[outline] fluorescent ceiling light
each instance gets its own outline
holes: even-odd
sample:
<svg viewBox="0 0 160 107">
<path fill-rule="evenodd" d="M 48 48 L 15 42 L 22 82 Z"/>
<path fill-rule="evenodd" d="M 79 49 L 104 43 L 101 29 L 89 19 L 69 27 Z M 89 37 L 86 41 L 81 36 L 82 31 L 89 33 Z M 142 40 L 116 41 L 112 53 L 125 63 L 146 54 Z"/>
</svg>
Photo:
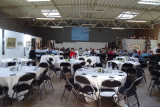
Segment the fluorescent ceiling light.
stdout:
<svg viewBox="0 0 160 107">
<path fill-rule="evenodd" d="M 55 20 L 55 18 L 35 18 L 38 20 Z"/>
<path fill-rule="evenodd" d="M 140 23 L 146 23 L 148 21 L 140 20 L 127 20 L 127 22 L 131 22 Z"/>
<path fill-rule="evenodd" d="M 115 28 L 111 28 L 111 29 L 118 30 L 124 30 L 124 28 L 116 27 Z"/>
<path fill-rule="evenodd" d="M 34 2 L 45 1 L 51 1 L 49 0 L 26 0 L 30 2 Z"/>
<path fill-rule="evenodd" d="M 134 12 L 127 11 L 125 12 L 124 12 L 117 17 L 115 18 L 118 19 L 131 19 L 138 15 L 138 13 Z"/>
<path fill-rule="evenodd" d="M 57 18 L 61 17 L 58 11 L 56 10 L 42 10 L 42 14 L 46 17 L 52 17 Z"/>
<path fill-rule="evenodd" d="M 63 26 L 50 26 L 50 28 L 63 28 Z"/>
<path fill-rule="evenodd" d="M 141 0 L 137 3 L 142 4 L 155 5 L 160 5 L 160 0 Z"/>
</svg>

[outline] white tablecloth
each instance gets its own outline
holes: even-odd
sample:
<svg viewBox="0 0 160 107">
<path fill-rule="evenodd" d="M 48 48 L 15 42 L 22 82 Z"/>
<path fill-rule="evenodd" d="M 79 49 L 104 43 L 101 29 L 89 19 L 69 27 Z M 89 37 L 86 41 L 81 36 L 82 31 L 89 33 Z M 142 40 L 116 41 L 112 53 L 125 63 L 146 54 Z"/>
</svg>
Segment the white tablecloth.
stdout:
<svg viewBox="0 0 160 107">
<path fill-rule="evenodd" d="M 33 67 L 26 66 L 23 66 L 21 71 L 10 71 L 8 66 L 8 68 L 0 68 L 0 85 L 3 86 L 7 86 L 9 88 L 8 93 L 9 97 L 12 97 L 13 92 L 12 87 L 13 89 L 13 86 L 17 84 L 20 77 L 25 74 L 29 72 L 36 73 L 36 78 L 39 78 L 40 74 L 46 69 L 44 68 L 39 68 L 36 70 L 35 71 L 35 67 L 31 66 Z M 15 76 L 11 76 L 12 74 L 16 74 Z"/>
<path fill-rule="evenodd" d="M 61 55 L 52 55 L 54 56 L 48 55 L 43 55 L 42 57 L 41 55 L 40 64 L 42 62 L 46 62 L 50 59 L 48 58 L 51 58 L 56 61 L 60 59 L 60 57 L 64 57 Z"/>
<path fill-rule="evenodd" d="M 60 64 L 63 62 L 69 62 L 67 61 L 64 59 L 63 60 L 59 60 L 51 62 L 55 65 L 55 67 L 60 69 Z M 74 71 L 73 69 L 73 65 L 77 63 L 81 63 L 83 61 L 77 60 L 73 60 L 75 61 L 69 61 L 70 65 L 71 63 L 71 71 L 72 75 Z"/>
<path fill-rule="evenodd" d="M 139 62 L 139 59 L 135 57 L 122 56 L 119 56 L 114 59 L 118 60 L 116 59 L 121 58 L 124 60 L 129 60 L 130 59 L 136 61 L 134 62 Z"/>
<path fill-rule="evenodd" d="M 122 87 L 123 86 L 126 80 L 127 75 L 126 73 L 119 70 L 112 70 L 111 72 L 107 73 L 101 73 L 97 72 L 99 68 L 93 68 L 89 67 L 91 68 L 82 68 L 76 71 L 75 76 L 80 75 L 81 75 L 85 76 L 87 79 L 88 77 L 88 79 L 93 87 L 96 87 L 99 91 L 100 86 L 101 88 L 101 83 L 105 80 L 117 80 L 121 82 L 122 83 Z M 96 94 L 98 98 L 99 92 L 96 93 Z M 89 99 L 86 98 L 86 101 L 89 102 Z M 110 78 L 110 76 L 114 77 L 115 78 Z M 98 76 L 96 77 L 91 77 L 93 76 Z M 83 75 L 84 73 L 87 75 Z M 94 99 L 96 99 L 95 97 L 94 95 Z M 108 71 L 110 71 L 109 68 Z"/>
<path fill-rule="evenodd" d="M 107 62 L 115 62 L 118 66 L 119 69 L 121 70 L 124 63 L 129 63 L 133 64 L 134 68 L 135 67 L 139 65 L 141 64 L 138 62 L 129 61 L 121 62 L 116 60 L 112 60 Z M 108 66 L 108 63 L 107 64 L 106 66 Z"/>
<path fill-rule="evenodd" d="M 100 63 L 100 58 L 97 56 L 87 56 L 89 57 L 85 56 L 79 56 L 76 58 L 84 58 L 85 59 L 85 63 L 88 59 L 91 59 L 92 63 L 91 61 L 91 65 L 95 64 L 96 63 Z"/>
<path fill-rule="evenodd" d="M 29 61 L 33 61 L 30 59 L 22 58 L 18 58 L 18 60 L 13 60 L 13 57 L 12 59 L 10 58 L 6 59 L 1 59 L 0 62 L 0 67 L 5 67 L 8 62 L 17 62 L 19 59 L 22 63 L 22 65 L 24 65 Z"/>
</svg>

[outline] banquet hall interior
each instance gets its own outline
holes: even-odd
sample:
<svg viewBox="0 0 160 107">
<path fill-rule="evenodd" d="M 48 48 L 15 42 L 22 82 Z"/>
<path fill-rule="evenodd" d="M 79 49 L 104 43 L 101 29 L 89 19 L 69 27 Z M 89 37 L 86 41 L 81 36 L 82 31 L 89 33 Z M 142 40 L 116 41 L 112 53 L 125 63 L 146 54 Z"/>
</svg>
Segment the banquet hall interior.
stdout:
<svg viewBox="0 0 160 107">
<path fill-rule="evenodd" d="M 0 107 L 88 107 L 160 107 L 160 0 L 0 0 Z"/>
</svg>

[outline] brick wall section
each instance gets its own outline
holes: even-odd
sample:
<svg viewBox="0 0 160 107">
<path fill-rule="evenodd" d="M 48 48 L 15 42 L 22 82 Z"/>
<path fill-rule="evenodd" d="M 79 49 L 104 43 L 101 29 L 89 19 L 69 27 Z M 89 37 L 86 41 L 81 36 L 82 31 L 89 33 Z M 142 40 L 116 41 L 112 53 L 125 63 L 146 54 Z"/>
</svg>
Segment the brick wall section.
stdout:
<svg viewBox="0 0 160 107">
<path fill-rule="evenodd" d="M 135 30 L 135 35 L 137 38 L 142 37 L 144 37 L 145 35 L 146 38 L 151 37 L 153 40 L 154 38 L 158 39 L 158 37 L 160 29 L 160 24 L 156 24 L 158 25 L 154 25 L 153 29 L 139 29 Z"/>
</svg>

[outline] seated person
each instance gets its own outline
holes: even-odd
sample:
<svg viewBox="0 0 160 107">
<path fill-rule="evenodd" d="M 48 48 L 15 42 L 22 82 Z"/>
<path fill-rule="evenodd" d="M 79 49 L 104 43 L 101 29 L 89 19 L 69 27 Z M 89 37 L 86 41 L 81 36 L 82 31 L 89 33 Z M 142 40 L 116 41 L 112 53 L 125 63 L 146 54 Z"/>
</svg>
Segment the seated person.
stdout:
<svg viewBox="0 0 160 107">
<path fill-rule="evenodd" d="M 75 52 L 76 56 L 79 56 L 79 54 L 78 50 L 73 51 Z"/>
<path fill-rule="evenodd" d="M 93 48 L 92 51 L 90 53 L 93 57 L 95 54 L 95 52 Z"/>
<path fill-rule="evenodd" d="M 90 50 L 89 52 L 87 48 L 86 51 L 84 51 L 82 55 L 85 56 L 86 55 L 90 55 Z"/>
<path fill-rule="evenodd" d="M 160 44 L 159 42 L 158 47 L 156 50 L 156 53 L 159 54 L 160 54 Z"/>
<path fill-rule="evenodd" d="M 52 51 L 49 47 L 47 53 L 48 54 L 52 54 Z"/>
<path fill-rule="evenodd" d="M 58 55 L 56 54 L 58 54 L 58 50 L 56 50 L 55 47 L 53 51 L 52 49 L 52 54 Z"/>
<path fill-rule="evenodd" d="M 144 49 L 140 56 L 140 59 L 143 60 L 143 57 L 148 56 L 148 54 Z"/>
<path fill-rule="evenodd" d="M 122 55 L 127 56 L 128 54 L 127 50 L 124 50 L 122 53 Z"/>
<path fill-rule="evenodd" d="M 138 55 L 137 51 L 134 51 L 132 55 L 132 57 L 137 57 L 135 56 L 139 57 L 139 53 Z"/>
<path fill-rule="evenodd" d="M 70 56 L 71 57 L 69 58 L 76 57 L 76 55 L 73 49 L 71 49 Z"/>
</svg>

